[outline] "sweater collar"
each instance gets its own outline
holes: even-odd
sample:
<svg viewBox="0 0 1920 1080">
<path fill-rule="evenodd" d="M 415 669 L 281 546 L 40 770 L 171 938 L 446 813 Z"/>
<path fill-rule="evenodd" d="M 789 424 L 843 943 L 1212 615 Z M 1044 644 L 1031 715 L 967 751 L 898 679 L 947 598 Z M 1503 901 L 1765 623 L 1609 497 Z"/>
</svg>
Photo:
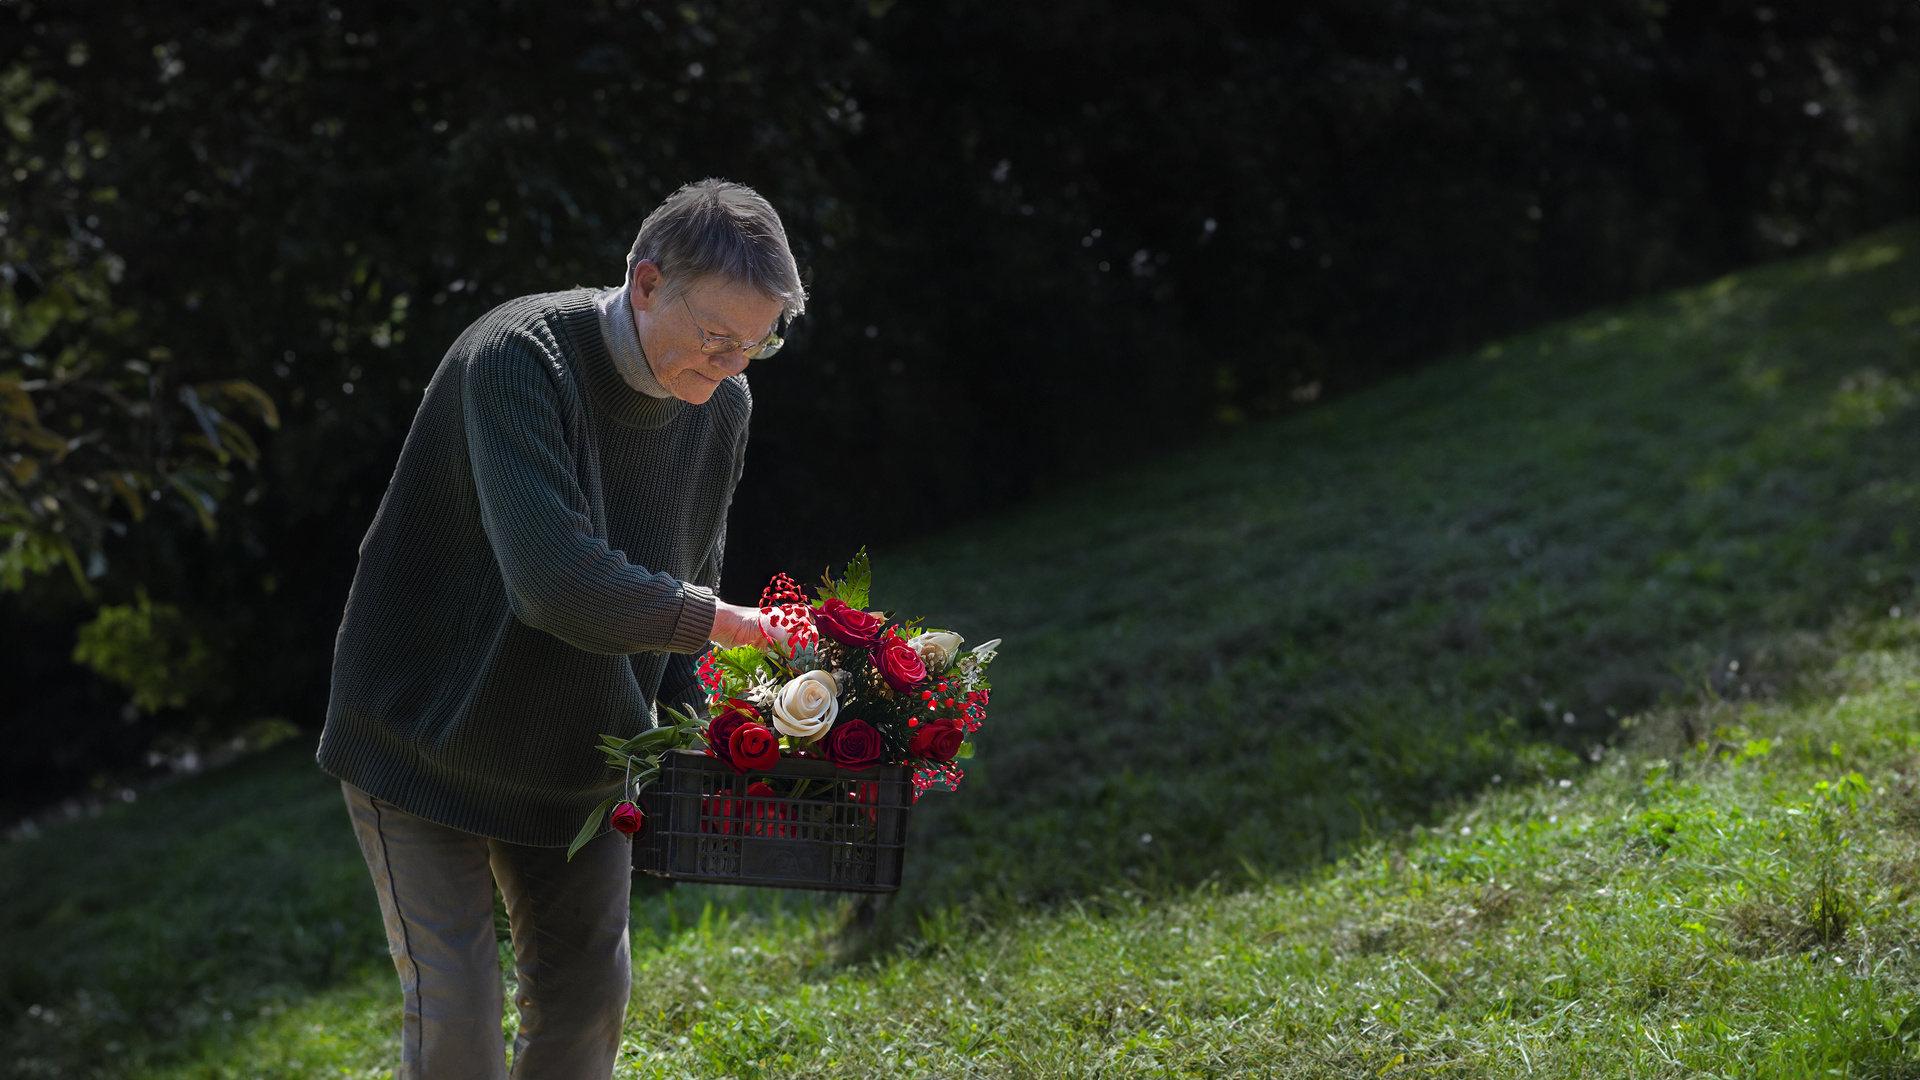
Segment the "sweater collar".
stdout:
<svg viewBox="0 0 1920 1080">
<path fill-rule="evenodd" d="M 651 368 L 639 341 L 630 301 L 630 284 L 616 289 L 603 290 L 595 294 L 595 302 L 602 332 L 610 355 L 623 380 L 633 389 L 656 399 L 668 399 L 673 395 L 661 385 Z"/>
<path fill-rule="evenodd" d="M 656 379 L 640 345 L 630 306 L 628 286 L 596 291 L 592 298 L 599 330 L 600 357 L 589 356 L 587 379 L 591 391 L 606 411 L 618 421 L 644 428 L 661 428 L 671 421 L 687 404 L 671 395 Z"/>
</svg>

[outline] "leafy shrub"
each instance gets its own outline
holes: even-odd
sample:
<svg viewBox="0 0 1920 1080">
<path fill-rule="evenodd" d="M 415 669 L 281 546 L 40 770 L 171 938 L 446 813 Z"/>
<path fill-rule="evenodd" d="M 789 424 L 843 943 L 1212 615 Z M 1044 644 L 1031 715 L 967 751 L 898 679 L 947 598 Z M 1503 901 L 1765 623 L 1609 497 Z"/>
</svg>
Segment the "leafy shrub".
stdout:
<svg viewBox="0 0 1920 1080">
<path fill-rule="evenodd" d="M 133 605 L 102 605 L 95 619 L 79 628 L 73 659 L 129 689 L 133 703 L 152 714 L 166 708 L 179 709 L 217 694 L 223 683 L 220 658 L 179 607 L 171 604 L 154 604 L 142 589 Z"/>
</svg>

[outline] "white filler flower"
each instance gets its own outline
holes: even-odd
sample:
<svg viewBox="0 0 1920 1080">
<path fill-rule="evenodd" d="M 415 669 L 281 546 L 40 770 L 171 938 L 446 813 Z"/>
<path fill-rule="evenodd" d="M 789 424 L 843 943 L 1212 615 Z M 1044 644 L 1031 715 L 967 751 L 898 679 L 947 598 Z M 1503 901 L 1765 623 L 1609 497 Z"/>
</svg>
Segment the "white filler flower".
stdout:
<svg viewBox="0 0 1920 1080">
<path fill-rule="evenodd" d="M 964 640 L 958 633 L 943 631 L 921 633 L 907 643 L 919 656 L 930 674 L 937 676 L 948 669 Z"/>
<path fill-rule="evenodd" d="M 1002 640 L 996 638 L 976 648 L 960 658 L 960 682 L 963 690 L 971 692 L 981 680 L 981 669 L 997 656 L 997 650 Z"/>
<path fill-rule="evenodd" d="M 774 726 L 781 733 L 794 738 L 811 739 L 825 733 L 835 721 L 838 710 L 837 693 L 838 687 L 831 673 L 823 670 L 813 670 L 797 677 L 781 688 L 773 703 Z"/>
</svg>

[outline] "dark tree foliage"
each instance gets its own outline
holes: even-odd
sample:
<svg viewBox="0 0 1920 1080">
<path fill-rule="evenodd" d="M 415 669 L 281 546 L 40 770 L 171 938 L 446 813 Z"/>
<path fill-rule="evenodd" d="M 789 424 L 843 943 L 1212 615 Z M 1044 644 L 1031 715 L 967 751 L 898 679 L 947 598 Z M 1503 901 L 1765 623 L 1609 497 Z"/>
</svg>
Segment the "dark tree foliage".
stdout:
<svg viewBox="0 0 1920 1080">
<path fill-rule="evenodd" d="M 54 86 L 26 135 L 8 116 L 7 229 L 84 229 L 121 262 L 111 289 L 126 349 L 165 349 L 174 385 L 248 379 L 276 398 L 282 427 L 260 437 L 261 470 L 226 491 L 212 536 L 182 507 L 104 533 L 97 602 L 127 603 L 137 587 L 178 608 L 222 656 L 223 691 L 128 726 L 120 692 L 40 669 L 93 609 L 63 577 L 36 576 L 7 604 L 8 634 L 40 643 L 31 663 L 12 653 L 0 728 L 34 728 L 29 754 L 9 756 L 4 782 L 15 810 L 133 757 L 160 730 L 217 732 L 263 714 L 319 721 L 336 624 L 356 555 L 426 379 L 462 327 L 504 297 L 614 281 L 642 216 L 678 183 L 717 174 L 756 185 L 783 212 L 815 296 L 785 353 L 754 368 L 757 412 L 748 472 L 732 518 L 727 594 L 749 600 L 775 568 L 802 573 L 862 544 L 896 543 L 1227 424 L 1297 408 L 1518 325 L 1833 239 L 1911 211 L 1920 73 L 1920 9 L 1906 0 L 1774 4 L 1511 0 L 989 4 L 969 1 L 468 3 L 158 2 L 0 6 L 8 77 Z M 86 203 L 89 225 L 53 216 L 51 192 Z M 61 171 L 75 147 L 90 148 L 84 183 Z M 25 289 L 34 268 L 9 266 L 7 287 Z M 9 353 L 0 373 L 31 374 Z"/>
</svg>

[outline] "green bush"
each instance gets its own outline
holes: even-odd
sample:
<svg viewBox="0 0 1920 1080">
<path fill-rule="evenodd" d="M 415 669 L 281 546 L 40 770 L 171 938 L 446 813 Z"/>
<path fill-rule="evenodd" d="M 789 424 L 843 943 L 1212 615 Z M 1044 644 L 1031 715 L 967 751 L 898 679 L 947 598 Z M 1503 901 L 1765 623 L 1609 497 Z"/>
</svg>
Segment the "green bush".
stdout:
<svg viewBox="0 0 1920 1080">
<path fill-rule="evenodd" d="M 101 606 L 95 619 L 79 628 L 72 659 L 129 689 L 133 703 L 151 714 L 164 709 L 181 709 L 216 696 L 224 682 L 220 657 L 180 608 L 171 604 L 154 604 L 144 590 L 139 590 L 135 604 Z"/>
</svg>

